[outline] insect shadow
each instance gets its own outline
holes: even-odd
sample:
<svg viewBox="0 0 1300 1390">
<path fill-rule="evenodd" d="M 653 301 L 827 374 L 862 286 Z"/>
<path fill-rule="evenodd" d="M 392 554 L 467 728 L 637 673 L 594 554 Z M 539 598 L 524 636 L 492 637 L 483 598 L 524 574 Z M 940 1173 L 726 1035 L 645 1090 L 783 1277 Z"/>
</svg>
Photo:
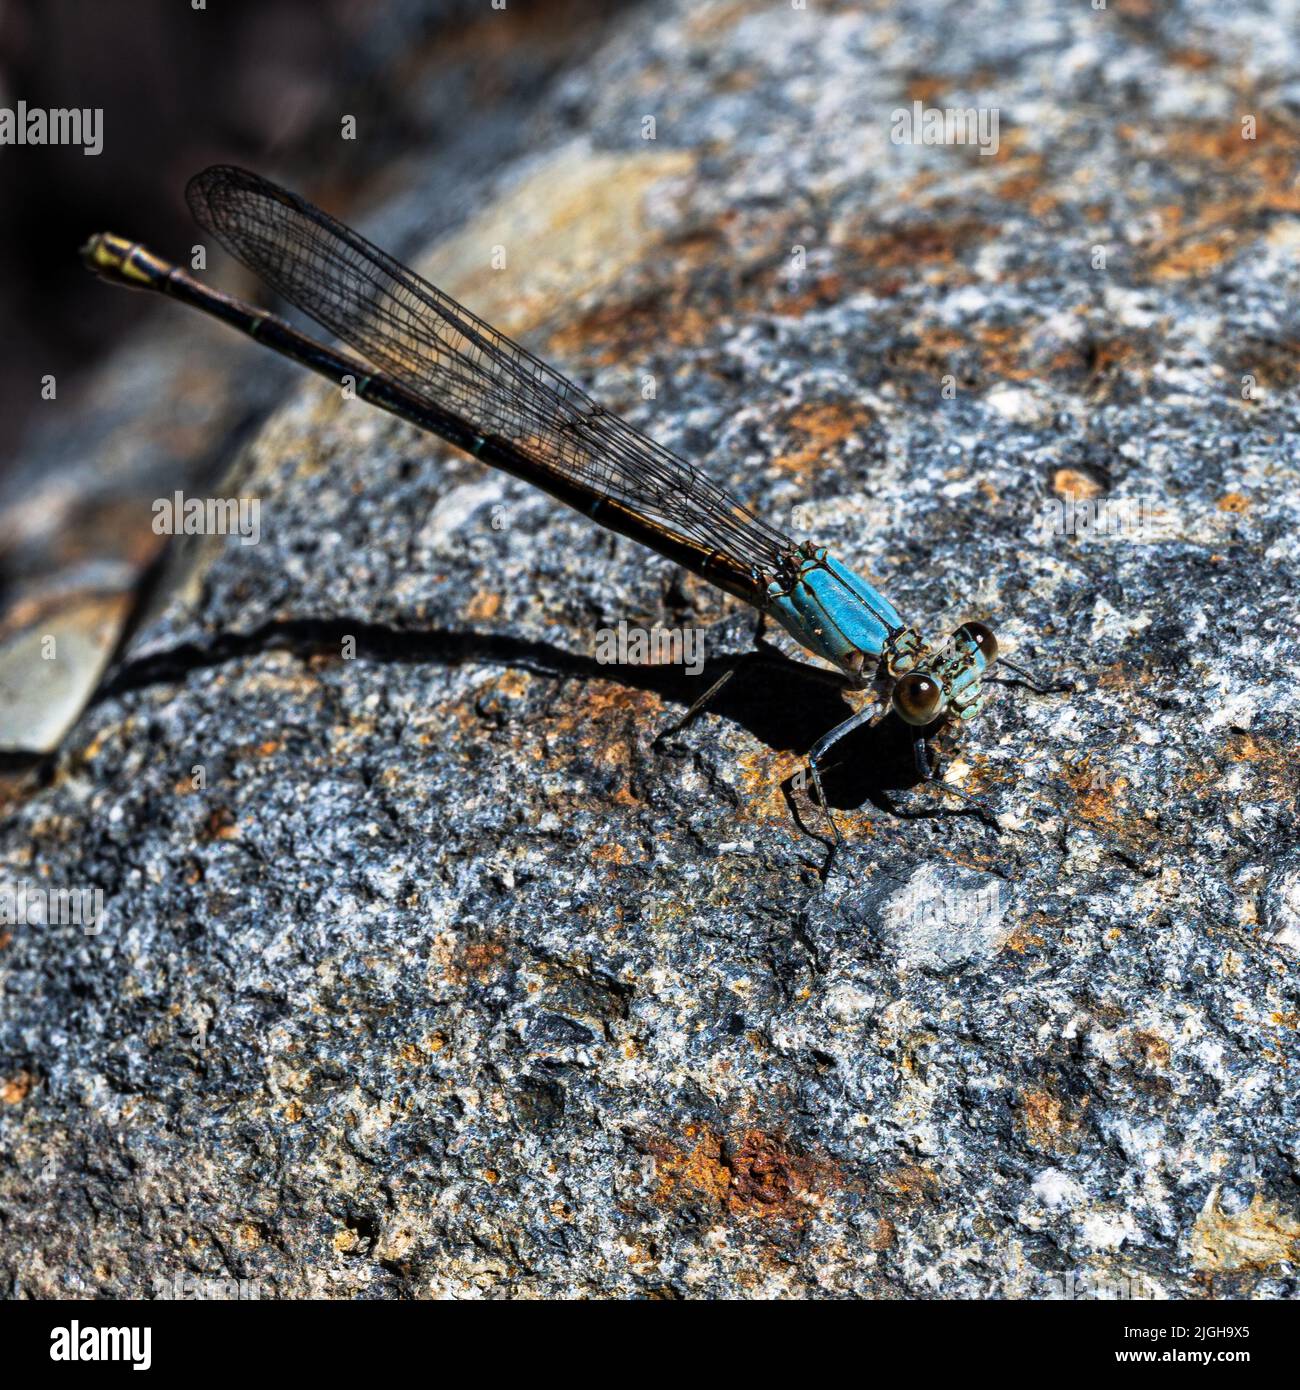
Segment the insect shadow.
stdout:
<svg viewBox="0 0 1300 1390">
<path fill-rule="evenodd" d="M 303 658 L 337 657 L 344 639 L 352 639 L 356 658 L 395 664 L 480 664 L 521 669 L 562 680 L 616 681 L 627 687 L 654 693 L 666 706 L 679 706 L 692 715 L 700 696 L 731 670 L 735 672 L 708 702 L 707 712 L 736 724 L 773 751 L 805 753 L 824 732 L 846 718 L 848 681 L 837 673 L 793 659 L 761 639 L 747 652 L 710 658 L 695 676 L 679 665 L 607 664 L 551 644 L 504 635 L 445 630 L 407 630 L 345 618 L 275 620 L 243 633 L 222 633 L 203 643 L 189 643 L 123 663 L 109 673 L 94 697 L 93 704 L 151 685 L 183 681 L 189 672 L 211 668 L 264 651 L 289 651 Z M 912 788 L 922 781 L 913 757 L 913 734 L 892 713 L 882 716 L 843 738 L 821 774 L 829 808 L 854 809 L 869 800 L 885 812 L 901 814 L 887 794 Z M 681 756 L 690 746 L 689 717 L 673 721 L 668 711 L 654 741 L 658 752 Z M 810 791 L 801 793 L 799 772 L 781 784 L 798 818 L 810 829 L 817 822 Z"/>
</svg>

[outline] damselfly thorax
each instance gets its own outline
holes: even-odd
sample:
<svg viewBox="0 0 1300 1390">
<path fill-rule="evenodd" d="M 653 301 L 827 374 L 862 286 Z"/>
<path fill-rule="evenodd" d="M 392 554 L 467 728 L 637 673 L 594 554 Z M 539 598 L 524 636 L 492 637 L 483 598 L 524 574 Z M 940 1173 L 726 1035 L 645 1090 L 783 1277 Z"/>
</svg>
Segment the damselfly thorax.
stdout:
<svg viewBox="0 0 1300 1390">
<path fill-rule="evenodd" d="M 857 684 L 864 685 L 879 671 L 894 681 L 891 705 L 908 725 L 926 726 L 948 714 L 964 721 L 972 718 L 983 706 L 982 678 L 998 654 L 994 633 L 982 623 L 966 622 L 937 647 L 929 647 L 915 629 L 905 625 L 894 607 L 873 585 L 835 560 L 825 548 L 806 541 L 787 553 L 777 575 L 767 585 L 764 607 L 799 643 L 838 667 Z"/>
</svg>

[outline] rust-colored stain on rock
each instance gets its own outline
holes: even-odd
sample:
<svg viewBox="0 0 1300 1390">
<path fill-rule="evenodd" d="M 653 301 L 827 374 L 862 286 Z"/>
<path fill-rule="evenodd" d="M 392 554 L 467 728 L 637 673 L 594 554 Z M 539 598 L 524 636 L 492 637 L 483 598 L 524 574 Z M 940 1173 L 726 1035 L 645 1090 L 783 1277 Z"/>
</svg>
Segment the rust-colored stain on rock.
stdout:
<svg viewBox="0 0 1300 1390">
<path fill-rule="evenodd" d="M 1078 469 L 1065 467 L 1058 469 L 1052 475 L 1052 489 L 1058 496 L 1079 500 L 1092 500 L 1103 494 L 1104 489 L 1100 482 L 1090 475 Z"/>
<path fill-rule="evenodd" d="M 1052 1150 L 1069 1150 L 1075 1147 L 1082 1128 L 1088 1101 L 1086 1097 L 1076 1106 L 1071 1106 L 1048 1086 L 1022 1092 L 1018 1116 L 1026 1137 L 1035 1147 Z"/>
<path fill-rule="evenodd" d="M 1129 1039 L 1125 1050 L 1142 1066 L 1153 1069 L 1167 1069 L 1171 1059 L 1171 1049 L 1168 1039 L 1152 1031 L 1137 1031 Z"/>
<path fill-rule="evenodd" d="M 688 1126 L 684 1134 L 692 1146 L 687 1151 L 673 1143 L 658 1139 L 649 1146 L 655 1161 L 657 1183 L 653 1198 L 658 1205 L 675 1206 L 688 1201 L 702 1202 L 734 1216 L 806 1222 L 830 1188 L 841 1185 L 836 1167 L 828 1161 L 795 1151 L 782 1138 L 758 1129 L 747 1129 L 731 1141 L 710 1130 Z"/>
<path fill-rule="evenodd" d="M 0 1082 L 0 1102 L 9 1105 L 18 1105 L 31 1093 L 35 1085 L 35 1077 L 29 1071 L 20 1071 Z"/>
<path fill-rule="evenodd" d="M 796 448 L 783 451 L 773 461 L 773 466 L 782 471 L 802 475 L 815 468 L 819 463 L 829 466 L 834 464 L 837 450 L 856 434 L 864 434 L 875 422 L 875 413 L 861 402 L 849 401 L 809 401 L 798 406 L 787 415 L 785 422 L 789 429 L 803 438 Z"/>
<path fill-rule="evenodd" d="M 880 1176 L 879 1183 L 886 1191 L 910 1204 L 920 1202 L 937 1193 L 940 1185 L 938 1177 L 933 1171 L 918 1164 L 908 1164 Z"/>
<path fill-rule="evenodd" d="M 202 840 L 234 840 L 240 837 L 239 827 L 233 811 L 228 806 L 220 806 L 213 809 L 206 819 L 199 837 Z"/>
<path fill-rule="evenodd" d="M 967 249 L 998 236 L 998 227 L 975 219 L 958 217 L 951 221 L 937 220 L 911 223 L 863 235 L 847 243 L 846 248 L 863 265 L 878 270 L 902 269 L 909 270 L 926 263 L 954 263 Z"/>
</svg>

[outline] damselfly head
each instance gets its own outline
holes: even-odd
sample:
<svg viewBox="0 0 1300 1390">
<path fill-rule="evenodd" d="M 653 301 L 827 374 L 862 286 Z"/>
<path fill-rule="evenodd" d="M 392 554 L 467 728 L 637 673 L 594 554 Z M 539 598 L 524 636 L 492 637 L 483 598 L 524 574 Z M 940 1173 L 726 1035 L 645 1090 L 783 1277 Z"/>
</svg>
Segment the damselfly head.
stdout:
<svg viewBox="0 0 1300 1390">
<path fill-rule="evenodd" d="M 948 712 L 963 718 L 971 718 L 982 705 L 981 677 L 997 656 L 998 648 L 995 636 L 987 626 L 978 622 L 968 622 L 959 627 L 942 646 L 922 659 L 915 668 L 898 678 L 892 693 L 892 706 L 901 719 L 914 726 L 928 725 Z"/>
</svg>

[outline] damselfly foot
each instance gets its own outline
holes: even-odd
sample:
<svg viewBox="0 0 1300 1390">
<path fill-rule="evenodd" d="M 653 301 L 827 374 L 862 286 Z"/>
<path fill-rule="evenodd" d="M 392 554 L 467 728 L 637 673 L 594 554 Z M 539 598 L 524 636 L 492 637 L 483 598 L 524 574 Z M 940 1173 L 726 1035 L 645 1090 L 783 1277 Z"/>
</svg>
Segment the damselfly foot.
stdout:
<svg viewBox="0 0 1300 1390">
<path fill-rule="evenodd" d="M 937 760 L 932 762 L 926 739 L 921 735 L 917 735 L 912 743 L 916 768 L 923 782 L 937 786 L 941 790 L 959 799 L 966 805 L 986 824 L 997 831 L 1002 829 L 995 813 L 991 811 L 980 801 L 939 777 Z"/>
<path fill-rule="evenodd" d="M 692 703 L 684 715 L 655 736 L 652 746 L 655 751 L 660 751 L 666 740 L 681 732 L 689 726 L 729 682 L 739 667 L 751 653 L 746 653 L 736 659 L 710 687 Z"/>
</svg>

